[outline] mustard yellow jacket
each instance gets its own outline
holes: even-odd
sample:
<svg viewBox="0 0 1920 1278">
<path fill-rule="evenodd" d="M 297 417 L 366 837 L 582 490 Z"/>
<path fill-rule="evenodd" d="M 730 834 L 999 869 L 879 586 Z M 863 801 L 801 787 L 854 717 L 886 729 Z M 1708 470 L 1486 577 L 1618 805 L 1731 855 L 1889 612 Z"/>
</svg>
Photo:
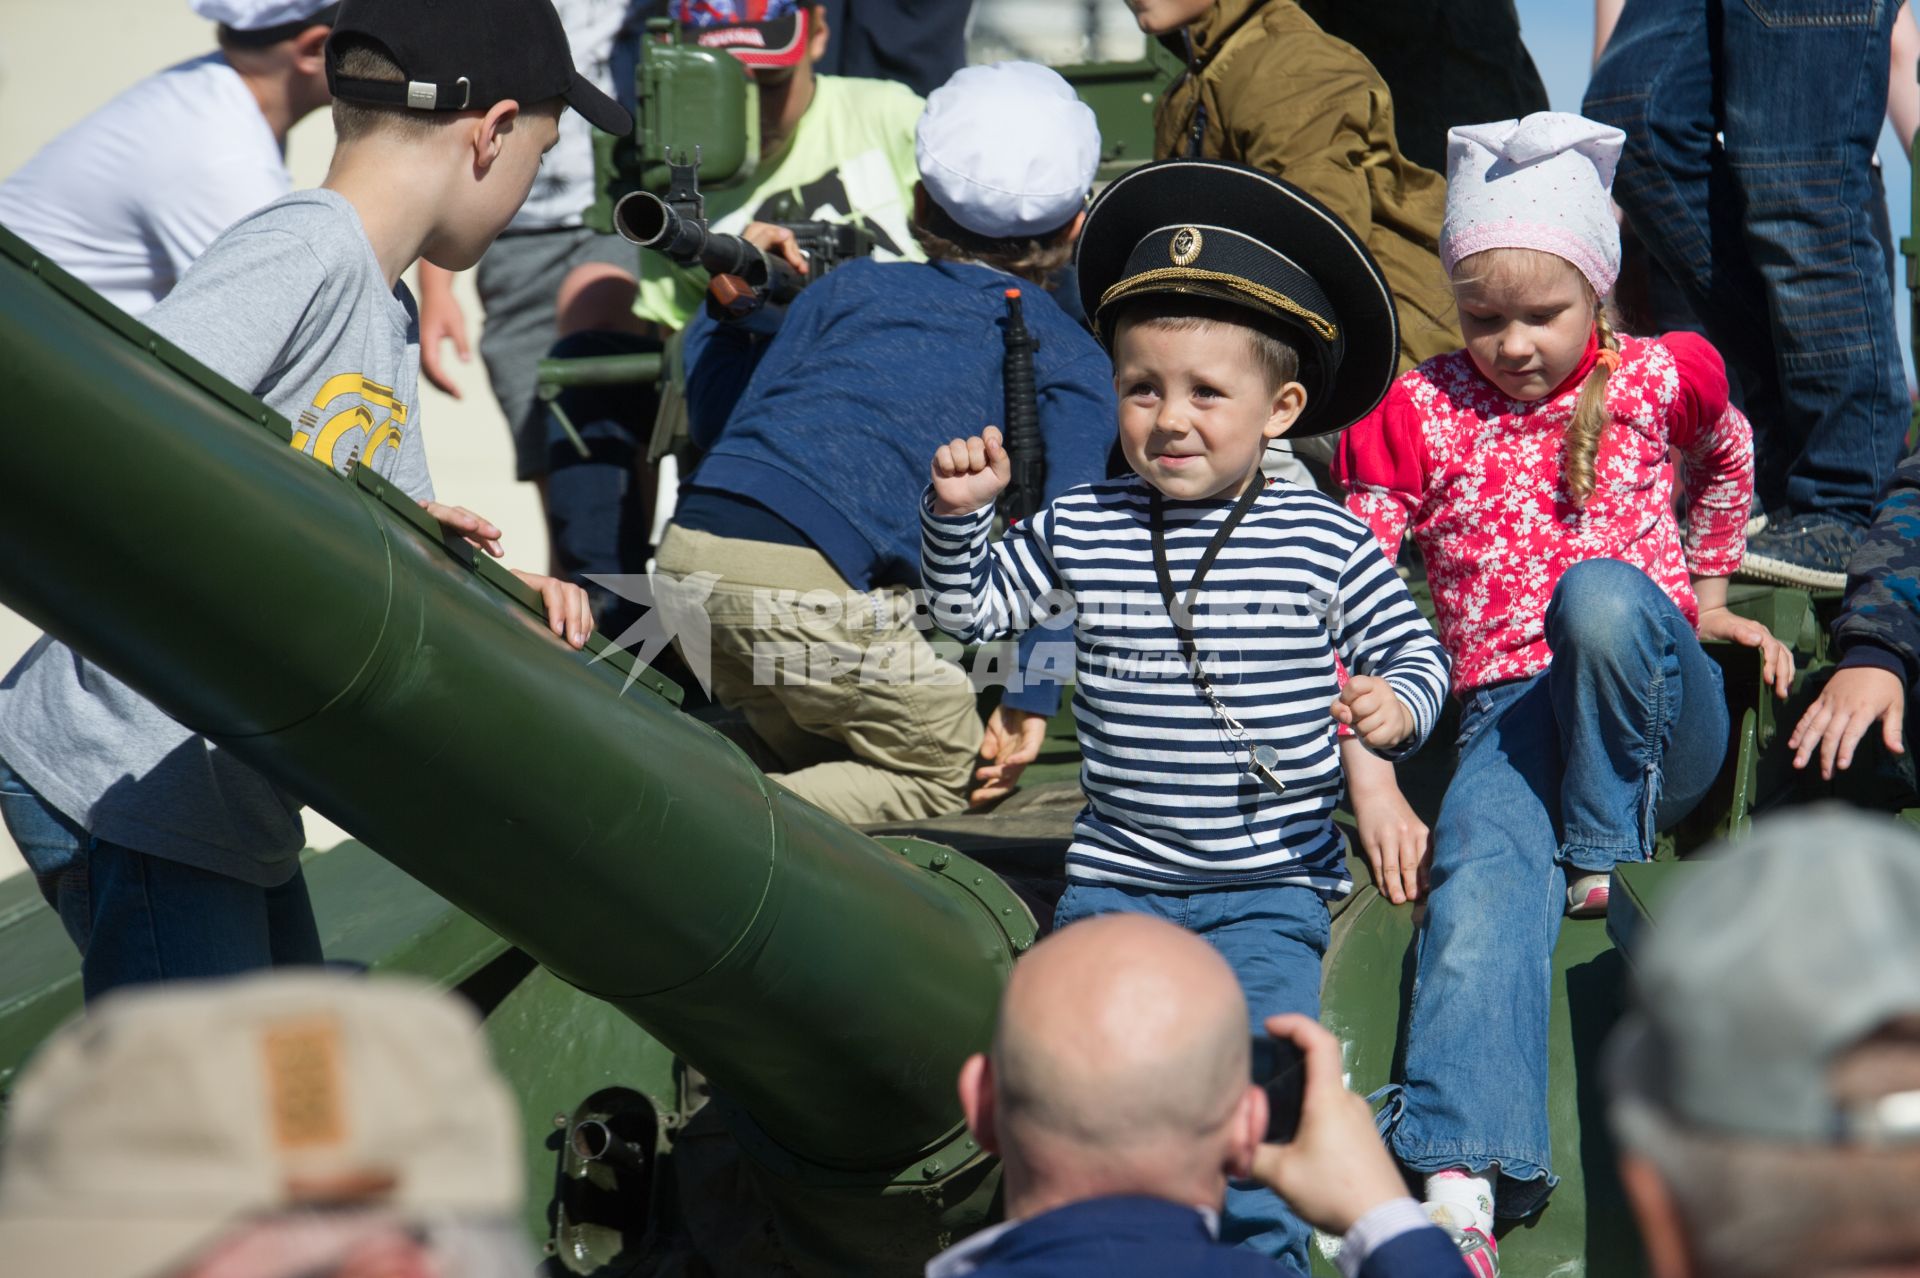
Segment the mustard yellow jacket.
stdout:
<svg viewBox="0 0 1920 1278">
<path fill-rule="evenodd" d="M 1205 107 L 1198 155 L 1243 163 L 1278 175 L 1311 193 L 1339 215 L 1363 239 L 1387 276 L 1399 313 L 1402 369 L 1462 346 L 1451 291 L 1439 262 L 1437 240 L 1445 205 L 1445 178 L 1402 157 L 1395 139 L 1393 107 L 1387 87 L 1367 59 L 1351 46 L 1326 34 L 1291 0 L 1217 0 L 1212 9 L 1186 29 L 1191 41 L 1191 64 L 1156 107 L 1156 157 L 1189 156 L 1198 110 Z"/>
</svg>

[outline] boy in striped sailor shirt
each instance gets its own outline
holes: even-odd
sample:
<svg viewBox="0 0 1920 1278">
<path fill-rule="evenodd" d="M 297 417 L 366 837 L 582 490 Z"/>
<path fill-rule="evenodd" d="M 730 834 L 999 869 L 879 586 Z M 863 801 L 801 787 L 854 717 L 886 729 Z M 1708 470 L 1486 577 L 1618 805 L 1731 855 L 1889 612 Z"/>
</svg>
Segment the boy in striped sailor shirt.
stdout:
<svg viewBox="0 0 1920 1278">
<path fill-rule="evenodd" d="M 1433 728 L 1448 686 L 1448 657 L 1364 526 L 1333 500 L 1307 489 L 1264 482 L 1258 463 L 1266 442 L 1283 434 L 1336 431 L 1369 411 L 1397 369 L 1392 297 L 1367 251 L 1337 218 L 1281 179 L 1218 161 L 1174 161 L 1142 167 L 1110 185 L 1088 213 L 1078 260 L 1081 296 L 1114 360 L 1121 446 L 1134 474 L 1070 490 L 990 546 L 994 499 L 1007 484 L 1011 465 L 996 429 L 940 447 L 923 504 L 923 572 L 941 625 L 966 640 L 989 639 L 1063 612 L 1072 618 L 1085 810 L 1078 817 L 1055 927 L 1092 914 L 1127 911 L 1165 916 L 1213 942 L 1240 975 L 1255 1029 L 1278 1012 L 1317 1014 L 1330 899 L 1352 890 L 1333 813 L 1342 791 L 1340 724 L 1362 748 L 1393 760 L 1413 751 Z M 1222 1233 L 1307 1273 L 1308 1228 L 1267 1190 L 1229 1191 Z"/>
</svg>

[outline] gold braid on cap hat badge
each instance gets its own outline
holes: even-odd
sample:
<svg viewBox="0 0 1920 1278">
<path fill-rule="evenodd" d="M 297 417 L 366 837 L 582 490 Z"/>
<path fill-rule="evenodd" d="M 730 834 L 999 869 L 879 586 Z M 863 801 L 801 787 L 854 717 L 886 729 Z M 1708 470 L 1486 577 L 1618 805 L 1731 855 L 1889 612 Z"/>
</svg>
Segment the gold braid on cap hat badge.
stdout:
<svg viewBox="0 0 1920 1278">
<path fill-rule="evenodd" d="M 1099 305 L 1100 309 L 1120 298 L 1161 283 L 1205 283 L 1222 285 L 1266 306 L 1299 318 L 1321 338 L 1330 343 L 1338 340 L 1339 330 L 1333 322 L 1277 291 L 1239 276 L 1191 267 L 1164 267 L 1136 274 L 1114 284 L 1103 293 Z"/>
</svg>

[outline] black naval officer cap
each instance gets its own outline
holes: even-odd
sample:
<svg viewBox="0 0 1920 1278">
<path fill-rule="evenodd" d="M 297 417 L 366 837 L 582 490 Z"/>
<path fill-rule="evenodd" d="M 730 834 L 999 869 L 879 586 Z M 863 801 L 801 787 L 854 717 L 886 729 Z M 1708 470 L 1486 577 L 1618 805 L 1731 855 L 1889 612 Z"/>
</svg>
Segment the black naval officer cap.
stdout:
<svg viewBox="0 0 1920 1278">
<path fill-rule="evenodd" d="M 1280 326 L 1302 354 L 1300 380 L 1308 391 L 1306 408 L 1288 434 L 1291 438 L 1339 431 L 1374 409 L 1398 372 L 1399 348 L 1396 310 L 1385 276 L 1361 240 L 1330 210 L 1299 188 L 1260 170 L 1217 160 L 1169 160 L 1136 168 L 1108 185 L 1090 207 L 1075 256 L 1083 309 L 1110 350 L 1117 319 L 1127 300 L 1154 293 L 1198 296 L 1248 309 Z"/>
<path fill-rule="evenodd" d="M 327 46 L 327 79 L 332 96 L 345 101 L 438 112 L 483 111 L 509 98 L 525 106 L 560 97 L 597 129 L 619 136 L 632 132 L 632 114 L 579 73 L 552 0 L 343 0 Z M 342 36 L 356 36 L 380 45 L 403 71 L 405 83 L 391 83 L 340 76 L 336 52 Z"/>
</svg>

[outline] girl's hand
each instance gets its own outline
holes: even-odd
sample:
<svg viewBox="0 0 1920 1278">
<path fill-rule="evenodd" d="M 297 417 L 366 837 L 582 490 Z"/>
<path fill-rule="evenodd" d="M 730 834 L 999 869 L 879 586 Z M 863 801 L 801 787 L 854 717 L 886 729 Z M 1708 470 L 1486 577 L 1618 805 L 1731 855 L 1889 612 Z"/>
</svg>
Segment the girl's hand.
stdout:
<svg viewBox="0 0 1920 1278">
<path fill-rule="evenodd" d="M 1788 748 L 1795 751 L 1794 768 L 1805 768 L 1817 746 L 1822 780 L 1831 780 L 1836 770 L 1850 767 L 1858 743 L 1876 720 L 1882 723 L 1883 742 L 1893 755 L 1903 754 L 1903 722 L 1907 690 L 1898 676 L 1879 668 L 1863 666 L 1843 669 L 1835 673 L 1815 702 L 1807 710 L 1789 737 Z"/>
<path fill-rule="evenodd" d="M 1001 432 L 989 425 L 981 434 L 964 440 L 956 438 L 938 449 L 932 464 L 932 482 L 935 514 L 950 517 L 970 514 L 991 503 L 1010 481 L 1011 471 L 1010 457 L 1003 446 Z"/>
<path fill-rule="evenodd" d="M 450 506 L 434 501 L 424 501 L 419 504 L 440 524 L 444 532 L 461 538 L 493 557 L 500 558 L 504 553 L 501 544 L 502 532 L 488 520 L 463 507 Z"/>
<path fill-rule="evenodd" d="M 1356 675 L 1352 676 L 1330 708 L 1335 721 L 1349 727 L 1373 750 L 1390 750 L 1405 740 L 1415 730 L 1413 715 L 1386 681 L 1377 677 Z"/>
<path fill-rule="evenodd" d="M 573 648 L 581 649 L 595 627 L 587 593 L 577 585 L 548 576 L 514 569 L 512 574 L 542 595 L 550 629 Z"/>
<path fill-rule="evenodd" d="M 1738 616 L 1725 607 L 1702 607 L 1698 631 L 1699 638 L 1725 640 L 1760 649 L 1763 656 L 1763 681 L 1772 687 L 1777 697 L 1784 700 L 1789 694 L 1795 671 L 1795 664 L 1792 652 L 1761 623 Z"/>
</svg>

